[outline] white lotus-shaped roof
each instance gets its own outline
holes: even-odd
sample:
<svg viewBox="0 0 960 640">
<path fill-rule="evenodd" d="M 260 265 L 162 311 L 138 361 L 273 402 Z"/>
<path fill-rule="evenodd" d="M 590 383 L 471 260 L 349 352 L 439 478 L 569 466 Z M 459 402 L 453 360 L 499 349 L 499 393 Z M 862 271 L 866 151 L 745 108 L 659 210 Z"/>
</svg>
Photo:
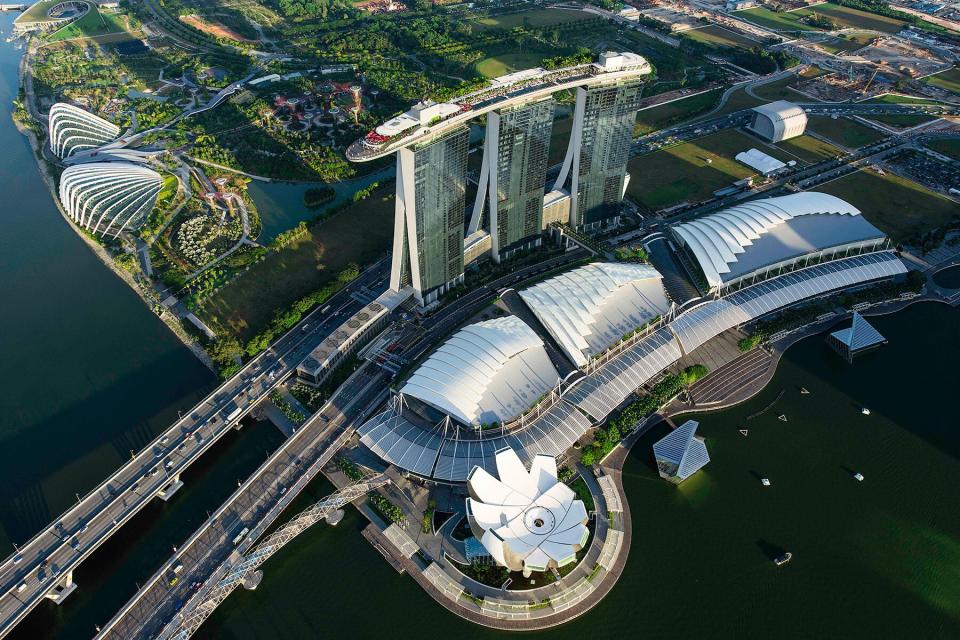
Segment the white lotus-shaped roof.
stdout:
<svg viewBox="0 0 960 640">
<path fill-rule="evenodd" d="M 521 297 L 577 367 L 586 365 L 590 356 L 602 351 L 619 340 L 627 333 L 643 325 L 670 308 L 662 285 L 661 274 L 649 265 L 628 263 L 594 263 L 561 274 L 520 292 Z"/>
<path fill-rule="evenodd" d="M 551 567 L 560 567 L 575 561 L 577 552 L 583 547 L 589 535 L 586 525 L 588 517 L 584 504 L 567 485 L 558 481 L 555 458 L 545 455 L 536 455 L 529 472 L 514 450 L 507 448 L 496 453 L 497 479 L 480 467 L 474 467 L 467 480 L 471 497 L 465 501 L 471 527 L 491 556 L 500 564 L 514 571 L 544 571 Z"/>
<path fill-rule="evenodd" d="M 559 377 L 543 347 L 543 340 L 517 316 L 507 316 L 473 324 L 461 329 L 436 350 L 414 373 L 402 387 L 401 393 L 417 398 L 468 425 L 483 422 L 499 422 L 512 419 L 534 404 L 541 395 L 556 385 Z"/>
<path fill-rule="evenodd" d="M 56 103 L 51 107 L 48 117 L 50 138 L 49 145 L 54 154 L 61 158 L 66 159 L 80 151 L 97 148 L 116 139 L 120 134 L 120 128 L 112 123 L 76 106 L 66 103 Z"/>
</svg>

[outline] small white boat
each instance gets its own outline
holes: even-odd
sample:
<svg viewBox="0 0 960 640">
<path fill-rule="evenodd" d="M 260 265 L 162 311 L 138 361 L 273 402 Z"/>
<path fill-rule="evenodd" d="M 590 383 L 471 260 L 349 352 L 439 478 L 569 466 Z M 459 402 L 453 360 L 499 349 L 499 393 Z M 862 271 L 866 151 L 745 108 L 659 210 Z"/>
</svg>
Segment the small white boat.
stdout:
<svg viewBox="0 0 960 640">
<path fill-rule="evenodd" d="M 858 473 L 855 473 L 853 477 L 858 481 L 861 482 L 865 479 L 863 475 L 861 473 L 857 472 Z"/>
<path fill-rule="evenodd" d="M 774 563 L 778 566 L 782 566 L 790 562 L 793 556 L 791 552 L 787 552 L 784 554 L 774 559 Z"/>
<path fill-rule="evenodd" d="M 762 478 L 761 481 L 762 485 L 767 487 L 771 486 L 771 481 L 767 478 Z"/>
<path fill-rule="evenodd" d="M 867 408 L 865 407 L 861 409 L 861 413 L 868 416 L 871 415 L 871 411 Z"/>
<path fill-rule="evenodd" d="M 746 429 L 740 429 L 739 432 L 741 435 L 746 436 L 748 435 L 748 430 Z"/>
<path fill-rule="evenodd" d="M 787 422 L 787 418 L 785 414 L 782 414 L 778 416 L 778 419 L 784 422 Z"/>
<path fill-rule="evenodd" d="M 805 387 L 801 387 L 800 392 L 801 394 L 805 395 L 810 393 Z"/>
</svg>

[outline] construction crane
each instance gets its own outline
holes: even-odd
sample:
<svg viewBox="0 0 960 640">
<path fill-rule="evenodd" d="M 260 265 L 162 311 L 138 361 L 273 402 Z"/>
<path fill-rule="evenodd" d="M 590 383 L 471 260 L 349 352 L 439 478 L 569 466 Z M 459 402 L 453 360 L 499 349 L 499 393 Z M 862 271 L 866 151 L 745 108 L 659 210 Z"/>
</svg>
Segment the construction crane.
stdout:
<svg viewBox="0 0 960 640">
<path fill-rule="evenodd" d="M 875 68 L 873 73 L 861 92 L 861 95 L 865 95 L 874 80 L 880 69 L 880 65 L 885 64 L 882 62 Z"/>
</svg>

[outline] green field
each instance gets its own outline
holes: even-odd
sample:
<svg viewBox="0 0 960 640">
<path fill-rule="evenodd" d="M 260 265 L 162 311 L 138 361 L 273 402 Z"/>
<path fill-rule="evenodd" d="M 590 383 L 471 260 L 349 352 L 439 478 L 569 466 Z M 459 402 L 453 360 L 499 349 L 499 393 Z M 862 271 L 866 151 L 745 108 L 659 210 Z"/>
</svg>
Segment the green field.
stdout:
<svg viewBox="0 0 960 640">
<path fill-rule="evenodd" d="M 807 135 L 803 135 L 788 140 L 777 143 L 776 147 L 794 156 L 801 161 L 812 164 L 819 162 L 828 158 L 834 158 L 844 153 L 840 149 L 826 142 Z M 767 152 L 766 148 L 761 151 Z"/>
<path fill-rule="evenodd" d="M 846 148 L 854 149 L 877 141 L 885 137 L 882 133 L 869 127 L 845 118 L 834 119 L 824 116 L 809 116 L 808 121 L 808 129 Z"/>
<path fill-rule="evenodd" d="M 925 77 L 924 81 L 948 90 L 960 95 L 960 66 L 934 75 Z"/>
<path fill-rule="evenodd" d="M 794 15 L 801 16 L 811 15 L 815 13 L 830 18 L 840 27 L 865 29 L 896 34 L 906 23 L 900 20 L 830 3 L 825 3 L 792 12 Z"/>
<path fill-rule="evenodd" d="M 685 201 L 696 202 L 710 197 L 715 190 L 728 186 L 735 181 L 756 174 L 753 170 L 733 159 L 736 154 L 761 145 L 757 140 L 734 129 L 726 129 L 695 140 L 633 158 L 627 167 L 631 177 L 628 193 L 632 198 L 647 208 L 654 210 L 671 206 Z M 766 148 L 764 150 L 783 158 L 788 157 Z"/>
<path fill-rule="evenodd" d="M 960 161 L 960 139 L 940 139 L 938 140 L 932 140 L 925 143 L 927 147 L 935 151 L 950 157 L 956 160 Z"/>
<path fill-rule="evenodd" d="M 286 309 L 297 300 L 335 280 L 338 274 L 351 263 L 368 264 L 389 250 L 393 231 L 394 200 L 392 185 L 380 189 L 370 196 L 328 219 L 310 227 L 308 235 L 275 252 L 271 252 L 265 260 L 255 264 L 242 276 L 205 302 L 198 315 L 213 326 L 231 331 L 245 341 L 266 327 L 277 311 Z"/>
<path fill-rule="evenodd" d="M 843 34 L 835 38 L 831 38 L 826 41 L 815 43 L 820 47 L 833 54 L 841 53 L 845 53 L 857 50 L 863 47 L 873 39 L 871 34 L 856 33 L 854 34 Z"/>
<path fill-rule="evenodd" d="M 737 47 L 748 49 L 754 47 L 761 46 L 761 43 L 745 36 L 724 28 L 717 25 L 710 25 L 705 27 L 688 30 L 682 33 L 683 36 L 712 46 Z"/>
<path fill-rule="evenodd" d="M 492 78 L 504 75 L 519 70 L 537 67 L 545 55 L 541 53 L 511 53 L 494 56 L 477 63 L 476 68 L 477 72 L 487 77 Z"/>
<path fill-rule="evenodd" d="M 710 116 L 713 117 L 732 113 L 740 110 L 754 107 L 765 103 L 765 101 L 753 97 L 747 94 L 742 88 L 735 91 L 731 94 L 723 108 Z"/>
<path fill-rule="evenodd" d="M 800 21 L 801 17 L 794 12 L 788 12 L 778 13 L 762 7 L 758 7 L 735 12 L 734 15 L 744 20 L 772 30 L 787 31 L 814 31 L 817 29 Z"/>
<path fill-rule="evenodd" d="M 63 0 L 40 0 L 29 6 L 20 16 L 15 19 L 14 23 L 25 23 L 43 21 L 47 16 L 47 12 Z"/>
<path fill-rule="evenodd" d="M 527 25 L 534 27 L 547 27 L 568 22 L 594 19 L 596 17 L 581 11 L 560 9 L 537 9 L 529 11 L 479 18 L 471 22 L 476 30 L 480 30 L 496 28 L 509 29 Z"/>
<path fill-rule="evenodd" d="M 858 208 L 869 221 L 886 233 L 897 243 L 939 227 L 950 221 L 957 212 L 957 204 L 914 182 L 889 173 L 883 177 L 869 170 L 862 170 L 816 187 L 816 191 L 829 193 L 849 202 Z"/>
<path fill-rule="evenodd" d="M 935 100 L 902 95 L 890 93 L 879 96 L 873 97 L 863 102 L 866 103 L 908 104 L 926 104 L 934 105 L 942 103 Z"/>
<path fill-rule="evenodd" d="M 886 114 L 882 115 L 874 115 L 868 116 L 869 120 L 890 126 L 904 129 L 920 125 L 937 119 L 936 117 L 919 114 Z"/>
<path fill-rule="evenodd" d="M 124 20 L 117 14 L 99 12 L 94 6 L 78 20 L 58 30 L 50 36 L 49 41 L 53 42 L 76 38 L 89 37 L 118 33 L 125 33 L 126 27 Z"/>
<path fill-rule="evenodd" d="M 637 122 L 634 129 L 634 135 L 642 135 L 677 124 L 711 109 L 717 102 L 722 92 L 722 89 L 715 89 L 703 93 L 639 111 L 637 115 Z"/>
</svg>

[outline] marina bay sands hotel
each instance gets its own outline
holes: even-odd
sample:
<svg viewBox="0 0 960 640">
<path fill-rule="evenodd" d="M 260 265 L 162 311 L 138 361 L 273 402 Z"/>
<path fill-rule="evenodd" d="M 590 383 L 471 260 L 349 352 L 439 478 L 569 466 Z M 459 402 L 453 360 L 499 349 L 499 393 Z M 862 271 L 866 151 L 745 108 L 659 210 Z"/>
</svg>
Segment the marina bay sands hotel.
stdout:
<svg viewBox="0 0 960 640">
<path fill-rule="evenodd" d="M 397 153 L 396 206 L 391 288 L 397 290 L 410 285 L 420 305 L 431 307 L 443 293 L 464 280 L 464 266 L 487 254 L 497 263 L 521 250 L 539 245 L 545 228 L 557 221 L 580 230 L 594 230 L 617 221 L 629 178 L 626 170 L 643 78 L 652 71 L 644 57 L 628 52 L 605 52 L 596 62 L 549 70 L 536 67 L 493 79 L 488 86 L 445 103 L 424 102 L 380 125 L 348 148 L 347 158 L 360 163 Z M 558 176 L 552 186 L 545 183 L 555 107 L 554 93 L 575 89 L 576 99 L 569 145 Z M 467 218 L 467 162 L 469 147 L 469 121 L 486 114 L 486 134 L 477 195 Z"/>
</svg>

